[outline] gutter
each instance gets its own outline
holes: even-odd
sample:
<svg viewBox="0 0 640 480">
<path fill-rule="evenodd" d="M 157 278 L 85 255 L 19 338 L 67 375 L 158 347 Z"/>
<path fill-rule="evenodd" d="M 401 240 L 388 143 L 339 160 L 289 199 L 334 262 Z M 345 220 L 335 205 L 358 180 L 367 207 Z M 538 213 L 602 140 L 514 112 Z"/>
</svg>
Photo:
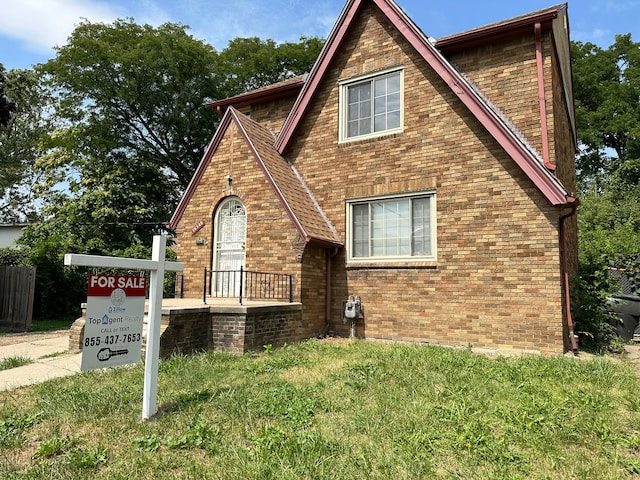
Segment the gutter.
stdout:
<svg viewBox="0 0 640 480">
<path fill-rule="evenodd" d="M 573 197 L 568 197 L 567 202 L 571 209 L 569 212 L 561 216 L 559 220 L 559 227 L 561 263 L 565 301 L 565 305 L 567 321 L 571 346 L 574 355 L 578 355 L 578 338 L 575 334 L 571 311 L 570 293 L 566 239 L 566 234 L 565 221 L 576 213 L 577 208 L 579 201 Z"/>
<path fill-rule="evenodd" d="M 534 27 L 536 50 L 537 79 L 538 85 L 538 97 L 540 113 L 540 121 L 542 141 L 542 153 L 544 165 L 548 170 L 555 171 L 556 166 L 550 162 L 549 146 L 547 120 L 547 115 L 545 94 L 543 62 L 542 50 L 541 31 L 541 23 L 537 22 Z"/>
</svg>

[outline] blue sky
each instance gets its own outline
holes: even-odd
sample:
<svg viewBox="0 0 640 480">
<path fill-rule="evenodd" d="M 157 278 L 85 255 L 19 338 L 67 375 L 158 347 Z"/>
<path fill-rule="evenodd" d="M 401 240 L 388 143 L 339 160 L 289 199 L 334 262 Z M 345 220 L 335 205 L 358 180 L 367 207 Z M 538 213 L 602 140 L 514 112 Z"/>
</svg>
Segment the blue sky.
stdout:
<svg viewBox="0 0 640 480">
<path fill-rule="evenodd" d="M 64 45 L 75 26 L 83 19 L 95 22 L 111 22 L 117 18 L 132 17 L 138 24 L 146 23 L 156 26 L 168 21 L 190 25 L 192 36 L 207 42 L 221 51 L 232 38 L 254 36 L 273 39 L 278 42 L 298 40 L 300 36 L 327 36 L 347 0 L 112 0 L 108 2 L 100 0 L 0 0 L 0 62 L 7 68 L 27 68 L 56 56 L 52 47 Z M 475 0 L 459 0 L 451 2 L 420 0 L 395 0 L 398 4 L 428 35 L 436 38 L 520 15 L 560 3 L 552 0 L 493 0 L 482 2 Z M 594 43 L 605 48 L 613 43 L 615 34 L 631 33 L 633 40 L 640 41 L 640 0 L 569 0 L 569 15 L 571 38 L 578 41 Z"/>
</svg>

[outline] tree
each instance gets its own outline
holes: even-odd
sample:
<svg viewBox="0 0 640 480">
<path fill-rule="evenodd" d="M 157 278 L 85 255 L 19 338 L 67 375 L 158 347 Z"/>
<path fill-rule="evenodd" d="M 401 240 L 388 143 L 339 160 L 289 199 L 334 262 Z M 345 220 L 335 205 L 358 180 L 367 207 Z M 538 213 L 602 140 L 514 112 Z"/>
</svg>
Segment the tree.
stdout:
<svg viewBox="0 0 640 480">
<path fill-rule="evenodd" d="M 572 48 L 577 126 L 581 150 L 578 159 L 578 172 L 582 187 L 588 189 L 594 184 L 597 190 L 610 180 L 615 173 L 622 174 L 621 168 L 628 161 L 637 161 L 640 157 L 640 44 L 632 41 L 630 34 L 615 36 L 615 44 L 604 50 L 590 43 L 573 43 Z"/>
<path fill-rule="evenodd" d="M 10 70 L 6 76 L 4 86 L 5 92 L 12 100 L 13 110 L 6 124 L 0 128 L 0 222 L 20 222 L 33 220 L 38 217 L 35 201 L 35 190 L 40 180 L 40 171 L 37 165 L 38 158 L 43 154 L 47 147 L 49 134 L 53 129 L 53 119 L 48 110 L 51 104 L 51 98 L 47 90 L 43 87 L 39 76 L 33 70 Z"/>
<path fill-rule="evenodd" d="M 302 38 L 300 44 L 286 43 L 278 45 L 271 40 L 236 39 L 220 54 L 187 34 L 185 25 L 167 23 L 157 28 L 136 25 L 130 18 L 108 25 L 83 22 L 74 31 L 66 45 L 57 49 L 57 56 L 41 67 L 52 89 L 60 93 L 56 113 L 68 124 L 53 135 L 53 147 L 40 161 L 50 175 L 43 182 L 49 189 L 43 193 L 48 225 L 40 228 L 51 229 L 51 235 L 67 228 L 66 238 L 73 239 L 76 249 L 98 253 L 150 242 L 150 238 L 169 218 L 194 171 L 215 128 L 217 114 L 205 105 L 206 101 L 266 85 L 309 70 L 322 46 L 322 40 Z M 66 187 L 61 191 L 59 186 L 64 178 Z"/>
<path fill-rule="evenodd" d="M 74 30 L 67 45 L 57 49 L 57 57 L 44 65 L 43 70 L 50 75 L 52 85 L 58 89 L 64 97 L 60 104 L 59 113 L 78 127 L 73 139 L 83 155 L 97 146 L 103 151 L 117 151 L 126 158 L 135 157 L 165 170 L 166 174 L 184 188 L 188 183 L 210 136 L 214 115 L 203 103 L 208 99 L 216 98 L 217 90 L 217 76 L 215 72 L 215 52 L 210 46 L 188 35 L 184 25 L 167 23 L 157 28 L 137 25 L 131 20 L 118 20 L 109 25 L 83 22 Z"/>
<path fill-rule="evenodd" d="M 216 114 L 205 106 L 205 101 L 216 97 L 218 77 L 215 72 L 216 53 L 211 47 L 187 34 L 185 25 L 167 23 L 157 28 L 137 25 L 131 20 L 118 20 L 108 25 L 83 22 L 74 30 L 67 45 L 57 49 L 57 56 L 41 67 L 51 88 L 58 92 L 57 114 L 67 125 L 55 133 L 52 148 L 41 161 L 50 175 L 47 179 L 48 191 L 43 194 L 47 205 L 49 228 L 59 233 L 66 224 L 77 249 L 99 253 L 124 248 L 140 242 L 149 243 L 151 237 L 169 217 L 201 157 L 213 130 Z M 60 172 L 64 172 L 66 187 L 61 191 L 59 186 Z M 65 218 L 65 225 L 55 219 Z"/>
<path fill-rule="evenodd" d="M 577 162 L 581 204 L 578 218 L 579 224 L 581 266 L 587 270 L 596 271 L 604 265 L 623 267 L 640 254 L 640 44 L 633 42 L 630 34 L 616 36 L 614 44 L 605 50 L 590 43 L 573 43 L 572 48 L 577 126 L 580 150 Z"/>
<path fill-rule="evenodd" d="M 9 97 L 5 91 L 6 85 L 5 71 L 4 66 L 0 63 L 0 127 L 3 127 L 7 125 L 10 119 L 11 115 L 15 110 L 16 106 L 14 101 Z"/>
<path fill-rule="evenodd" d="M 217 65 L 217 72 L 222 76 L 221 93 L 224 97 L 228 97 L 273 84 L 294 76 L 309 73 L 324 44 L 324 40 L 316 37 L 301 37 L 298 43 L 287 42 L 279 44 L 270 39 L 262 40 L 256 37 L 249 38 L 237 38 L 229 42 L 227 47 L 220 52 Z"/>
</svg>

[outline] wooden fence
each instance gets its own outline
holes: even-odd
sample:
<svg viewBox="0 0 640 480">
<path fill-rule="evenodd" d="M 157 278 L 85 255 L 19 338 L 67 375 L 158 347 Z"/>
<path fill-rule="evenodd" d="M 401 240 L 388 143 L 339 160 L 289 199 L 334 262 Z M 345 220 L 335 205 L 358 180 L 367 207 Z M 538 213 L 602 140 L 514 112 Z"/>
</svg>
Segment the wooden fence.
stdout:
<svg viewBox="0 0 640 480">
<path fill-rule="evenodd" d="M 31 329 L 33 306 L 35 283 L 35 277 L 36 269 L 28 267 L 6 266 L 0 266 L 0 328 L 7 329 L 11 331 L 28 331 Z"/>
</svg>

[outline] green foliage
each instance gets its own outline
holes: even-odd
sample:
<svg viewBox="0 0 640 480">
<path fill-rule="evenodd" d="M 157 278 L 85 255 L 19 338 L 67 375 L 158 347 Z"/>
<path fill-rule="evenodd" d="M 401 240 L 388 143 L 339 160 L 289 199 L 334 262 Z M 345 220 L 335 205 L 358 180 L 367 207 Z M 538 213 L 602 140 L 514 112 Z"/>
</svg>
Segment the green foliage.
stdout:
<svg viewBox="0 0 640 480">
<path fill-rule="evenodd" d="M 69 466 L 71 470 L 78 471 L 95 471 L 102 465 L 106 464 L 108 460 L 107 449 L 101 445 L 99 445 L 87 449 L 77 448 L 72 449 L 68 454 L 66 462 Z"/>
<path fill-rule="evenodd" d="M 632 256 L 622 259 L 621 263 L 623 266 L 625 271 L 625 275 L 629 281 L 630 288 L 636 295 L 640 296 L 640 255 Z"/>
<path fill-rule="evenodd" d="M 136 437 L 133 441 L 133 446 L 135 450 L 139 451 L 152 452 L 157 451 L 160 447 L 160 437 L 156 434 L 150 434 L 143 437 Z"/>
<path fill-rule="evenodd" d="M 279 44 L 270 39 L 262 40 L 256 37 L 249 38 L 238 38 L 231 40 L 226 48 L 219 53 L 216 65 L 216 70 L 224 79 L 221 86 L 221 98 L 229 97 L 279 82 L 297 75 L 301 75 L 310 71 L 324 44 L 324 40 L 314 37 L 301 37 L 298 43 L 287 42 Z"/>
<path fill-rule="evenodd" d="M 162 231 L 203 153 L 215 122 L 215 112 L 204 105 L 205 99 L 216 97 L 215 50 L 189 35 L 184 25 L 166 23 L 156 28 L 146 25 L 138 25 L 131 20 L 118 20 L 111 24 L 94 24 L 86 21 L 77 26 L 67 44 L 57 49 L 57 56 L 39 68 L 58 97 L 55 114 L 66 123 L 52 133 L 46 154 L 38 161 L 45 174 L 39 192 L 44 205 L 45 224 L 41 230 L 67 239 L 72 251 L 97 254 L 107 254 L 141 244 L 150 246 L 152 236 Z"/>
<path fill-rule="evenodd" d="M 3 412 L 2 419 L 0 419 L 0 449 L 14 448 L 22 445 L 25 439 L 24 435 L 26 431 L 41 420 L 43 416 L 41 412 L 31 413 L 24 413 L 16 412 Z"/>
<path fill-rule="evenodd" d="M 311 426 L 316 409 L 325 407 L 320 396 L 311 387 L 303 388 L 299 388 L 286 382 L 271 382 L 260 394 L 250 399 L 249 405 L 254 409 L 258 416 L 267 418 L 272 417 L 276 418 L 295 429 L 303 429 Z"/>
<path fill-rule="evenodd" d="M 8 95 L 13 99 L 15 110 L 5 125 L 0 127 L 0 200 L 0 223 L 32 221 L 39 218 L 36 202 L 36 197 L 42 177 L 42 172 L 38 165 L 38 158 L 45 154 L 50 133 L 54 130 L 55 118 L 50 111 L 52 100 L 50 93 L 43 85 L 41 77 L 37 72 L 29 70 L 11 70 L 7 75 L 4 87 Z"/>
<path fill-rule="evenodd" d="M 75 267 L 64 267 L 63 258 L 66 253 L 77 253 L 76 249 L 70 244 L 69 239 L 52 234 L 47 234 L 47 224 L 35 224 L 27 227 L 19 241 L 24 247 L 20 250 L 25 252 L 26 258 L 25 263 L 36 268 L 36 274 L 33 319 L 60 318 L 77 318 L 80 313 L 80 304 L 86 301 L 86 273 Z"/>
<path fill-rule="evenodd" d="M 0 63 L 0 127 L 6 126 L 9 122 L 12 114 L 16 109 L 16 105 L 14 101 L 8 96 L 7 92 L 5 72 L 4 66 Z"/>
<path fill-rule="evenodd" d="M 200 419 L 187 428 L 185 433 L 175 437 L 170 435 L 165 438 L 165 445 L 171 449 L 201 449 L 208 453 L 212 453 L 216 451 L 217 446 L 221 440 L 221 433 L 219 427 L 213 427 Z"/>
<path fill-rule="evenodd" d="M 72 442 L 69 438 L 65 436 L 53 435 L 53 436 L 45 439 L 39 444 L 34 455 L 34 458 L 47 458 L 62 454 L 72 446 Z"/>
<path fill-rule="evenodd" d="M 581 191 L 578 215 L 579 252 L 582 277 L 574 282 L 574 298 L 572 302 L 577 329 L 590 348 L 608 348 L 615 335 L 615 317 L 609 312 L 608 298 L 616 288 L 608 279 L 606 267 L 615 267 L 625 270 L 636 289 L 640 286 L 638 268 L 640 253 L 640 101 L 640 44 L 633 42 L 630 35 L 617 35 L 614 44 L 607 49 L 602 49 L 590 43 L 572 43 L 572 57 L 575 87 L 576 118 L 580 150 L 577 160 L 579 187 Z"/>
<path fill-rule="evenodd" d="M 572 47 L 572 55 L 575 85 L 576 114 L 579 139 L 582 147 L 578 162 L 579 179 L 584 186 L 595 185 L 599 191 L 627 161 L 640 159 L 640 104 L 637 100 L 640 96 L 640 55 L 639 44 L 631 40 L 631 34 L 616 35 L 614 44 L 604 50 L 590 43 L 573 42 Z"/>
<path fill-rule="evenodd" d="M 24 266 L 27 258 L 26 252 L 24 250 L 20 250 L 12 248 L 0 248 L 0 265 L 7 266 Z"/>
<path fill-rule="evenodd" d="M 22 356 L 11 356 L 0 359 L 0 371 L 14 368 L 18 367 L 32 363 L 32 361 L 30 358 Z"/>
<path fill-rule="evenodd" d="M 57 49 L 57 57 L 43 66 L 43 70 L 50 76 L 52 84 L 67 94 L 59 107 L 59 113 L 76 123 L 77 130 L 69 132 L 74 147 L 79 147 L 77 152 L 95 161 L 99 157 L 92 152 L 108 153 L 116 165 L 124 166 L 128 173 L 133 173 L 133 167 L 149 168 L 147 174 L 152 175 L 152 168 L 168 168 L 181 187 L 187 185 L 211 134 L 214 113 L 202 105 L 205 99 L 214 97 L 216 93 L 215 53 L 212 47 L 190 36 L 185 25 L 166 23 L 156 28 L 120 19 L 110 24 L 83 22 L 77 26 L 66 45 Z M 151 182 L 160 180 L 162 173 L 156 172 L 146 180 Z"/>
<path fill-rule="evenodd" d="M 615 287 L 605 267 L 590 273 L 583 272 L 581 276 L 572 279 L 572 315 L 575 326 L 575 331 L 581 339 L 581 348 L 585 348 L 599 352 L 609 349 L 616 335 L 615 325 L 619 319 L 610 311 L 609 299 Z"/>
<path fill-rule="evenodd" d="M 630 260 L 640 254 L 640 187 L 637 194 L 622 194 L 611 190 L 601 193 L 592 191 L 584 192 L 581 196 L 578 212 L 579 255 L 581 265 L 589 271 L 596 269 L 604 265 L 621 267 Z"/>
<path fill-rule="evenodd" d="M 640 101 L 640 44 L 632 41 L 631 34 L 616 36 L 614 44 L 607 49 L 602 49 L 590 43 L 576 42 L 572 44 L 572 57 L 575 86 L 576 117 L 580 151 L 577 161 L 578 179 L 581 192 L 578 220 L 581 265 L 590 273 L 603 265 L 623 267 L 627 259 L 635 259 L 640 253 Z"/>
</svg>

